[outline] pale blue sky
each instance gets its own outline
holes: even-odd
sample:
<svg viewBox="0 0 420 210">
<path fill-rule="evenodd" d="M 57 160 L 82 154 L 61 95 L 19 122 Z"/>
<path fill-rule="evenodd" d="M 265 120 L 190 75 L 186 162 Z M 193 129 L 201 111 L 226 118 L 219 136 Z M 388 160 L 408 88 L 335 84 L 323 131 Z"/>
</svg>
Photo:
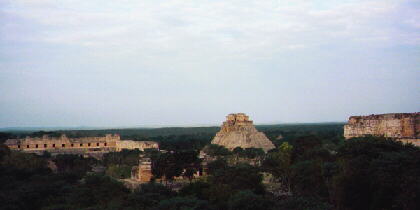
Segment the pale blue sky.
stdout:
<svg viewBox="0 0 420 210">
<path fill-rule="evenodd" d="M 123 126 L 166 125 L 219 125 L 226 115 L 233 112 L 245 112 L 257 123 L 345 121 L 351 115 L 397 112 L 420 112 L 420 2 L 407 0 L 319 1 L 298 0 L 283 1 L 210 0 L 206 1 L 164 0 L 144 1 L 116 0 L 0 0 L 0 127 L 23 126 Z"/>
</svg>

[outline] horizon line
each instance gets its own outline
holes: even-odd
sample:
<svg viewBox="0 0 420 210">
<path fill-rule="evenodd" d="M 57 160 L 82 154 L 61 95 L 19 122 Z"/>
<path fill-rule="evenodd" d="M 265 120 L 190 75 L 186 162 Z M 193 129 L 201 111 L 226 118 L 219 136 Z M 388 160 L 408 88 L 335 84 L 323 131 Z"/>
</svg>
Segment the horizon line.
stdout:
<svg viewBox="0 0 420 210">
<path fill-rule="evenodd" d="M 38 131 L 46 130 L 50 131 L 57 130 L 91 130 L 104 129 L 108 130 L 115 129 L 148 129 L 171 128 L 182 128 L 193 127 L 191 128 L 198 127 L 220 127 L 220 124 L 175 124 L 173 125 L 145 125 L 123 126 L 83 126 L 85 125 L 79 126 L 16 126 L 0 127 L 0 131 L 17 130 L 40 130 Z M 321 122 L 285 122 L 265 123 L 261 123 L 253 124 L 256 126 L 275 125 L 279 125 L 308 124 L 325 124 L 332 123 L 330 124 L 342 123 L 346 123 L 346 121 L 323 121 Z"/>
</svg>

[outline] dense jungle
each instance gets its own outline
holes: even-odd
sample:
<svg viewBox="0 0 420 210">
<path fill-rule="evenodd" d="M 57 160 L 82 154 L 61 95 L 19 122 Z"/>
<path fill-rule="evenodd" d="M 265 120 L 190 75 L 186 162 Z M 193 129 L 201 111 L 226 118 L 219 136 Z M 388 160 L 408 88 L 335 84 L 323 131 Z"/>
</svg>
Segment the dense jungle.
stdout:
<svg viewBox="0 0 420 210">
<path fill-rule="evenodd" d="M 232 152 L 221 146 L 209 144 L 220 127 L 139 128 L 135 129 L 31 131 L 7 131 L 0 133 L 0 209 L 41 209 L 45 210 L 60 209 L 102 209 L 181 210 L 191 209 L 198 210 L 253 210 L 280 209 L 289 210 L 314 209 L 363 210 L 402 209 L 407 210 L 418 209 L 420 205 L 420 149 L 412 145 L 407 145 L 385 138 L 368 137 L 343 140 L 343 123 L 261 125 L 256 128 L 263 132 L 277 147 L 265 154 L 262 150 L 235 148 Z M 153 150 L 140 151 L 138 150 L 107 153 L 101 160 L 73 155 L 30 154 L 9 150 L 3 143 L 6 139 L 27 136 L 57 135 L 65 134 L 70 137 L 101 136 L 109 133 L 118 133 L 124 139 L 159 141 L 161 151 Z M 151 156 L 154 179 L 133 190 L 125 186 L 120 180 L 130 178 L 131 168 L 138 164 L 140 154 Z M 208 165 L 208 175 L 195 179 L 191 176 L 198 168 L 202 160 L 197 155 L 203 150 L 214 158 Z M 185 181 L 180 187 L 174 177 L 185 176 Z M 54 171 L 48 166 L 52 160 L 58 169 Z M 104 167 L 102 172 L 94 171 L 98 167 Z M 163 176 L 167 179 L 163 182 L 158 180 Z"/>
</svg>

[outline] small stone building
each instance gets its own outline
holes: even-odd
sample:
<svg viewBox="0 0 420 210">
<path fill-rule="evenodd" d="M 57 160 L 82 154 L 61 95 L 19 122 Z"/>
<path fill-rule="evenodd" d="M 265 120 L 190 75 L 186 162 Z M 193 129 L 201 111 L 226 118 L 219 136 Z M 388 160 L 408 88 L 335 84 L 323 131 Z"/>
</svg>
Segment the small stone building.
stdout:
<svg viewBox="0 0 420 210">
<path fill-rule="evenodd" d="M 152 165 L 151 159 L 142 155 L 140 155 L 139 164 L 139 165 L 132 168 L 131 174 L 131 178 L 138 181 L 143 182 L 150 182 L 152 178 L 153 177 L 151 163 Z"/>
</svg>

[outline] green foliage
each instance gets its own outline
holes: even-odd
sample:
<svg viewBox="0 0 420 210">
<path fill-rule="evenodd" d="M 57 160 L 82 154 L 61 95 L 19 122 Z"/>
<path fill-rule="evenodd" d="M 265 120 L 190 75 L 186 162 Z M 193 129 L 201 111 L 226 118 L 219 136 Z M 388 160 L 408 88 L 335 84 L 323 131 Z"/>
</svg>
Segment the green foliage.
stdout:
<svg viewBox="0 0 420 210">
<path fill-rule="evenodd" d="M 240 156 L 242 156 L 243 152 L 244 154 L 244 149 L 240 147 L 237 147 L 233 149 L 232 152 L 234 154 Z"/>
<path fill-rule="evenodd" d="M 207 154 L 211 156 L 225 156 L 230 155 L 233 153 L 223 146 L 215 144 L 209 144 L 203 148 L 203 151 Z"/>
<path fill-rule="evenodd" d="M 132 167 L 138 165 L 139 159 L 139 155 L 143 153 L 142 152 L 138 150 L 125 150 L 125 149 L 119 152 L 111 152 L 104 155 L 102 162 L 107 168 L 106 170 L 106 174 L 112 177 L 119 179 L 123 179 L 130 178 L 131 176 L 131 171 Z"/>
<path fill-rule="evenodd" d="M 139 156 L 142 152 L 138 150 L 127 150 L 125 149 L 119 152 L 112 152 L 104 154 L 103 159 L 102 161 L 105 166 L 114 165 L 120 165 L 133 166 L 137 165 L 139 160 Z"/>
<path fill-rule="evenodd" d="M 273 207 L 272 205 L 272 210 L 328 210 L 333 209 L 331 205 L 325 202 L 319 200 L 318 198 L 311 197 L 293 196 L 295 197 L 291 197 L 277 201 Z"/>
<path fill-rule="evenodd" d="M 162 153 L 155 157 L 153 157 L 153 159 L 152 172 L 155 178 L 160 178 L 164 177 L 168 180 L 172 180 L 175 176 L 180 176 L 182 173 L 182 167 L 178 160 L 177 160 L 173 154 L 169 153 Z"/>
<path fill-rule="evenodd" d="M 329 199 L 328 183 L 323 174 L 323 170 L 324 162 L 333 161 L 333 158 L 329 151 L 323 147 L 322 140 L 318 136 L 308 135 L 296 139 L 293 143 L 292 161 L 291 172 L 291 179 L 290 177 L 292 191 L 298 195 L 303 196 L 310 196 L 317 197 L 321 199 Z"/>
<path fill-rule="evenodd" d="M 245 157 L 248 158 L 252 159 L 256 158 L 263 157 L 265 154 L 264 150 L 260 148 L 245 148 Z"/>
<path fill-rule="evenodd" d="M 226 152 L 226 148 L 212 147 L 212 154 L 220 158 L 208 164 L 210 175 L 205 179 L 193 181 L 185 186 L 177 193 L 162 185 L 153 183 L 145 184 L 132 193 L 120 183 L 108 176 L 85 176 L 91 165 L 98 163 L 93 160 L 69 155 L 51 157 L 47 155 L 41 156 L 13 151 L 0 145 L 0 209 L 127 209 L 131 210 L 138 209 L 144 210 L 161 209 L 212 209 L 216 210 L 243 209 L 277 209 L 281 210 L 324 209 L 353 210 L 400 209 L 405 210 L 418 209 L 420 190 L 420 149 L 411 145 L 406 145 L 390 140 L 370 137 L 354 139 L 342 142 L 342 125 L 310 125 L 266 126 L 258 127 L 279 147 L 264 156 L 260 156 L 256 150 L 236 149 Z M 189 177 L 199 166 L 200 162 L 197 158 L 197 150 L 202 142 L 209 141 L 216 130 L 200 128 L 197 132 L 184 135 L 188 140 L 182 140 L 184 134 L 172 134 L 176 130 L 182 133 L 186 129 L 167 129 L 168 133 L 152 136 L 166 142 L 166 147 L 174 150 L 167 153 L 151 151 L 147 154 L 152 158 L 153 172 L 169 177 L 181 174 L 185 170 L 184 176 Z M 127 177 L 132 166 L 137 165 L 140 151 L 123 151 L 106 155 L 102 163 L 108 167 L 108 174 L 117 177 Z M 260 173 L 261 169 L 270 172 L 283 183 L 288 183 L 293 194 L 279 197 L 265 191 Z M 224 158 L 232 157 L 265 157 L 262 169 L 244 164 L 229 166 Z M 53 173 L 47 166 L 48 160 L 53 160 L 57 166 L 58 173 Z M 139 139 L 139 130 L 128 130 L 124 135 Z M 188 142 L 193 142 L 197 140 L 197 144 L 188 146 Z M 0 139 L 11 134 L 0 134 Z M 276 139 L 281 134 L 283 138 Z M 106 133 L 110 131 L 100 131 Z"/>
<path fill-rule="evenodd" d="M 310 160 L 318 158 L 317 154 L 316 150 L 317 152 L 321 147 L 322 149 L 322 140 L 316 136 L 312 135 L 308 135 L 310 136 L 304 136 L 296 139 L 293 143 L 293 160 L 296 161 L 306 160 Z"/>
<path fill-rule="evenodd" d="M 343 132 L 344 123 L 314 123 L 312 124 L 294 124 L 272 125 L 256 126 L 257 130 L 264 132 L 269 139 L 277 146 L 284 142 L 294 142 L 295 140 L 304 136 L 313 135 L 319 137 L 322 141 L 323 144 L 327 144 L 338 145 L 344 143 Z M 278 139 L 279 136 L 282 136 L 282 138 Z"/>
<path fill-rule="evenodd" d="M 285 190 L 290 191 L 291 185 L 291 171 L 293 146 L 286 142 L 284 142 L 278 147 L 279 148 L 274 150 L 267 154 L 267 156 L 263 163 L 263 166 L 264 170 L 270 173 L 276 178 L 280 180 L 285 189 Z"/>
<path fill-rule="evenodd" d="M 182 175 L 182 171 L 186 170 L 187 173 L 183 175 L 191 178 L 193 172 L 197 170 L 200 165 L 200 161 L 197 156 L 197 152 L 193 151 L 183 151 L 179 152 L 174 152 L 155 154 L 152 158 L 152 173 L 156 178 L 160 178 L 164 176 L 168 180 L 172 180 L 174 177 Z"/>
<path fill-rule="evenodd" d="M 231 154 L 233 154 L 239 157 L 251 159 L 260 158 L 264 156 L 265 154 L 264 150 L 263 150 L 260 148 L 246 148 L 244 149 L 239 147 L 235 147 Z"/>
<path fill-rule="evenodd" d="M 322 173 L 322 162 L 315 160 L 306 160 L 304 161 L 300 161 L 296 163 L 292 166 L 292 172 L 291 177 L 292 189 L 295 194 L 302 196 L 311 196 L 323 198 L 328 198 L 328 191 L 327 186 Z"/>
<path fill-rule="evenodd" d="M 180 191 L 180 196 L 193 196 L 201 200 L 207 200 L 216 209 L 228 209 L 228 202 L 229 198 L 238 192 L 244 190 L 249 190 L 253 193 L 261 195 L 265 193 L 265 190 L 261 182 L 262 178 L 257 168 L 245 164 L 241 164 L 236 166 L 227 166 L 226 162 L 216 161 L 223 167 L 214 167 L 213 173 L 208 177 L 207 181 L 197 181 L 183 187 Z"/>
<path fill-rule="evenodd" d="M 247 164 L 240 164 L 235 166 L 229 166 L 225 168 L 214 171 L 208 178 L 208 181 L 210 185 L 209 191 L 209 200 L 216 203 L 220 206 L 227 206 L 226 199 L 230 198 L 234 194 L 240 191 L 245 190 L 249 190 L 257 194 L 265 194 L 265 189 L 262 183 L 262 176 L 259 172 L 258 168 L 251 166 Z"/>
<path fill-rule="evenodd" d="M 152 195 L 150 194 L 161 196 L 159 200 L 173 196 L 176 194 L 175 192 L 161 184 L 155 183 L 145 183 L 147 184 L 142 184 L 135 192 L 135 193 L 143 195 L 147 194 Z"/>
<path fill-rule="evenodd" d="M 2 161 L 3 157 L 10 156 L 11 151 L 10 150 L 6 145 L 2 144 L 0 144 L 0 162 Z"/>
<path fill-rule="evenodd" d="M 215 173 L 216 171 L 221 170 L 225 170 L 228 166 L 226 159 L 216 159 L 216 160 L 209 163 L 208 162 L 207 168 L 208 166 L 208 172 L 210 175 Z"/>
<path fill-rule="evenodd" d="M 182 188 L 181 189 L 179 193 L 183 196 L 194 196 L 202 200 L 209 200 L 209 193 L 210 185 L 208 182 L 202 181 L 195 181 L 197 182 L 193 182 L 187 185 Z"/>
<path fill-rule="evenodd" d="M 189 179 L 190 183 L 191 181 L 194 176 L 194 174 L 197 170 L 197 169 L 193 167 L 189 167 L 185 169 L 184 176 Z"/>
<path fill-rule="evenodd" d="M 199 200 L 197 198 L 191 197 L 174 197 L 167 200 L 162 200 L 155 209 L 158 210 L 209 210 L 209 206 L 207 201 Z"/>
<path fill-rule="evenodd" d="M 11 133 L 0 132 L 0 145 L 8 139 L 12 139 L 17 137 Z"/>
<path fill-rule="evenodd" d="M 117 179 L 126 179 L 131 177 L 131 167 L 126 165 L 109 165 L 106 170 L 106 173 L 107 175 Z"/>
<path fill-rule="evenodd" d="M 33 154 L 29 154 L 12 151 L 10 153 L 6 154 L 0 162 L 0 201 L 0 209 L 39 209 L 44 206 L 48 205 L 49 202 L 53 202 L 59 198 L 53 198 L 53 196 L 67 193 L 66 184 L 73 184 L 77 178 L 64 174 L 52 174 L 50 169 L 47 166 L 47 162 L 42 158 Z"/>
<path fill-rule="evenodd" d="M 67 205 L 73 208 L 78 209 L 90 208 L 95 209 L 106 209 L 121 208 L 123 205 L 124 198 L 129 195 L 129 190 L 122 185 L 122 183 L 116 181 L 106 176 L 94 175 L 89 175 L 84 178 L 83 182 L 75 186 L 66 198 Z"/>
<path fill-rule="evenodd" d="M 168 188 L 160 184 L 154 183 L 148 183 L 146 184 L 142 184 L 141 186 L 128 196 L 125 208 L 136 209 L 136 210 L 141 209 L 150 209 L 156 206 L 157 206 L 160 201 L 169 199 L 172 197 L 176 196 L 176 193 Z"/>
<path fill-rule="evenodd" d="M 246 191 L 241 191 L 233 195 L 229 200 L 229 210 L 266 210 L 271 208 L 274 203 L 274 202 L 268 199 L 266 199 L 262 196 L 261 195 L 257 195 L 251 191 L 249 190 L 244 190 Z"/>
<path fill-rule="evenodd" d="M 370 137 L 372 138 L 362 138 L 349 140 L 344 146 L 339 149 L 337 156 L 340 169 L 333 178 L 333 200 L 335 200 L 339 209 L 416 209 L 420 204 L 417 196 L 420 195 L 420 167 L 420 148 L 410 145 L 404 145 L 400 142 L 390 140 Z"/>
<path fill-rule="evenodd" d="M 61 173 L 71 173 L 77 176 L 82 177 L 89 171 L 92 169 L 91 165 L 96 164 L 98 160 L 91 158 L 85 158 L 78 156 L 80 155 L 63 154 L 59 154 L 61 155 L 56 155 L 53 159 L 54 162 L 57 167 L 57 171 Z M 47 157 L 48 159 L 48 155 L 44 155 L 41 157 Z"/>
<path fill-rule="evenodd" d="M 47 163 L 45 159 L 40 158 L 36 155 L 35 154 L 23 153 L 15 151 L 11 151 L 9 154 L 4 156 L 2 160 L 2 165 L 6 167 L 8 167 L 20 169 L 30 171 L 42 171 L 49 170 L 47 167 Z"/>
<path fill-rule="evenodd" d="M 203 148 L 206 144 L 210 143 L 211 139 L 213 138 L 213 134 L 203 133 L 197 133 L 199 134 L 190 135 L 192 134 L 186 135 L 178 135 L 160 136 L 152 137 L 151 140 L 156 141 L 159 143 L 161 149 L 171 151 L 176 151 L 195 150 L 199 150 Z"/>
</svg>

